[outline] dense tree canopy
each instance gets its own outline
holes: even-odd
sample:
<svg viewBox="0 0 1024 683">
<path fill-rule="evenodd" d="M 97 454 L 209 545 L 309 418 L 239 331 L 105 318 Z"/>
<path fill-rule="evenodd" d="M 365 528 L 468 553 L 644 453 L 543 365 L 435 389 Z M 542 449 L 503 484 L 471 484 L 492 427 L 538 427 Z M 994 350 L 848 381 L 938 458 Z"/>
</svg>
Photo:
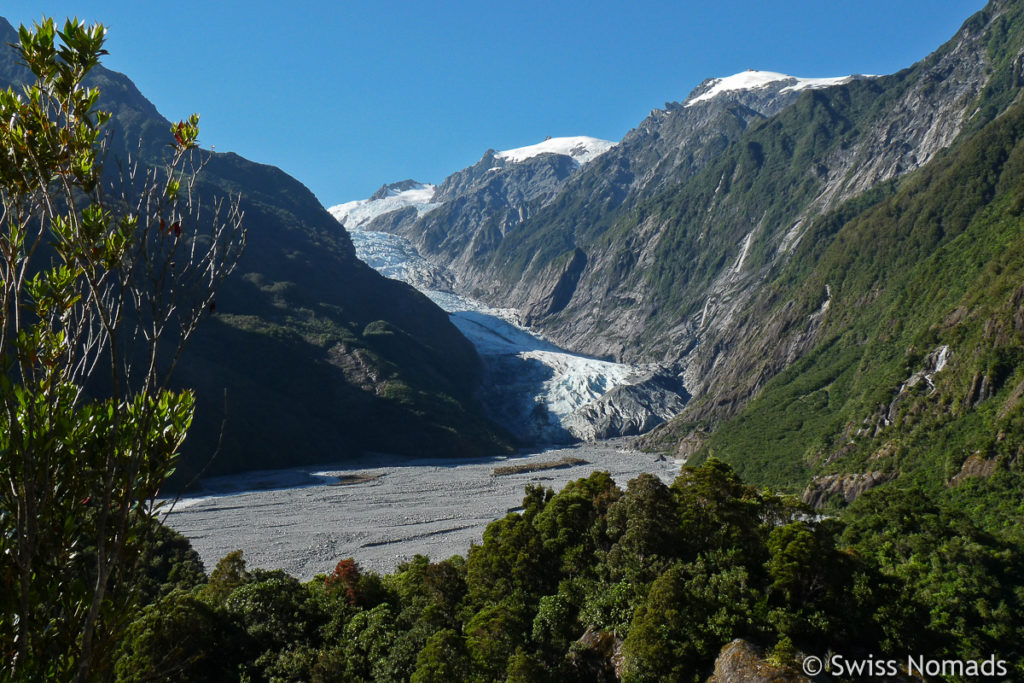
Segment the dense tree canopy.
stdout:
<svg viewBox="0 0 1024 683">
<path fill-rule="evenodd" d="M 980 661 L 996 652 L 1019 675 L 1024 673 L 1021 573 L 1024 563 L 1018 549 L 981 531 L 966 518 L 936 504 L 920 492 L 874 492 L 856 505 L 847 519 L 817 517 L 796 501 L 744 485 L 727 465 L 713 460 L 684 469 L 671 486 L 644 474 L 620 489 L 605 472 L 571 482 L 560 492 L 528 487 L 522 511 L 493 522 L 469 555 L 434 563 L 420 556 L 382 578 L 345 559 L 335 572 L 302 585 L 278 572 L 247 571 L 239 553 L 230 554 L 212 574 L 209 583 L 171 592 L 143 612 L 124 641 L 118 671 L 123 680 L 141 680 L 166 658 L 170 641 L 188 619 L 196 621 L 195 630 L 177 641 L 178 663 L 199 677 L 224 667 L 255 680 L 500 681 L 704 681 L 722 648 L 738 637 L 766 648 L 775 663 L 795 665 L 803 654 L 903 658 L 909 653 Z"/>
</svg>

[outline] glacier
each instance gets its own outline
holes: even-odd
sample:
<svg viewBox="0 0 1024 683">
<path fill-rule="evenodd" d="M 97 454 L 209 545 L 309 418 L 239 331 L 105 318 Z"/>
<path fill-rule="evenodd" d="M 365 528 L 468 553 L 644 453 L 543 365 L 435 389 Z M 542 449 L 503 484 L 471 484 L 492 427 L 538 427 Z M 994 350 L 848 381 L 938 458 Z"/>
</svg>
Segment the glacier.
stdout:
<svg viewBox="0 0 1024 683">
<path fill-rule="evenodd" d="M 521 325 L 517 310 L 490 307 L 454 292 L 454 279 L 442 268 L 424 259 L 410 242 L 400 236 L 348 227 L 358 257 L 383 275 L 406 282 L 420 290 L 446 312 L 463 335 L 472 342 L 483 360 L 485 374 L 480 399 L 489 415 L 524 442 L 532 444 L 558 444 L 637 434 L 646 431 L 680 413 L 689 397 L 675 368 L 652 365 L 626 365 L 572 353 L 560 348 Z"/>
<path fill-rule="evenodd" d="M 435 193 L 436 185 L 407 181 L 408 182 L 385 186 L 370 198 L 343 203 L 327 208 L 332 216 L 350 230 L 357 229 L 380 215 L 411 206 L 421 215 L 440 205 L 431 201 Z"/>
</svg>

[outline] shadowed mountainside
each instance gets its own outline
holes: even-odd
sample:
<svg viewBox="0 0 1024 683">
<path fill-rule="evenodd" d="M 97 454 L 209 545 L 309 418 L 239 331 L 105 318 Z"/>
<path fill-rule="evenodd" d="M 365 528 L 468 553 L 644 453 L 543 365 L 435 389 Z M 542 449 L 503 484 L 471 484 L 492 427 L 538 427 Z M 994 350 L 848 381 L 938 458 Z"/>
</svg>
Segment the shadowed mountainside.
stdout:
<svg viewBox="0 0 1024 683">
<path fill-rule="evenodd" d="M 198 186 L 205 204 L 227 194 L 239 196 L 249 243 L 238 267 L 218 296 L 216 313 L 203 323 L 180 363 L 176 381 L 197 391 L 197 413 L 177 476 L 183 479 L 209 464 L 208 473 L 343 459 L 367 450 L 419 455 L 478 455 L 508 449 L 506 436 L 482 416 L 472 394 L 482 375 L 475 351 L 449 321 L 447 315 L 411 287 L 382 277 L 357 259 L 347 234 L 304 186 L 275 167 L 254 163 L 232 153 L 202 153 L 210 158 Z M 141 149 L 143 163 L 155 164 L 167 153 L 170 125 L 124 75 L 99 67 L 89 83 L 102 89 L 98 106 L 113 113 L 107 171 L 110 180 L 119 161 Z M 30 77 L 11 49 L 0 50 L 0 86 L 19 85 Z M 7 22 L 0 19 L 0 43 L 17 42 L 17 34 Z M 223 423 L 222 452 L 210 463 Z"/>
</svg>

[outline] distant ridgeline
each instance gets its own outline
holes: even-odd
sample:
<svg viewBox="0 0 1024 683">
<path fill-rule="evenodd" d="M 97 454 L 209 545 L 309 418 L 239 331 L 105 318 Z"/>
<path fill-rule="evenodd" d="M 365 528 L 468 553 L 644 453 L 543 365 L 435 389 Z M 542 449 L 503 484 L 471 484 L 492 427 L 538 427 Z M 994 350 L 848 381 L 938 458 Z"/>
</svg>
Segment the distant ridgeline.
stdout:
<svg viewBox="0 0 1024 683">
<path fill-rule="evenodd" d="M 756 70 L 705 82 L 685 101 L 655 110 L 619 143 L 575 158 L 566 137 L 514 152 L 492 152 L 431 190 L 423 185 L 400 206 L 364 219 L 362 228 L 401 233 L 429 258 L 447 266 L 464 294 L 520 310 L 521 317 L 564 348 L 614 360 L 678 363 L 693 399 L 680 416 L 645 439 L 644 445 L 701 461 L 712 454 L 730 463 L 749 481 L 803 493 L 816 505 L 846 503 L 878 484 L 919 485 L 950 498 L 985 502 L 986 516 L 1015 505 L 1024 435 L 1022 240 L 1021 51 L 1024 46 L 1024 7 L 997 0 L 966 22 L 958 34 L 923 61 L 894 75 L 809 80 Z"/>
<path fill-rule="evenodd" d="M 196 417 L 176 476 L 184 482 L 204 467 L 207 474 L 343 459 L 367 450 L 423 455 L 474 455 L 506 451 L 506 436 L 482 416 L 472 395 L 481 375 L 475 351 L 435 305 L 410 287 L 384 278 L 356 259 L 347 235 L 304 186 L 275 167 L 254 163 L 231 153 L 215 153 L 201 178 L 200 196 L 206 201 L 229 193 L 240 194 L 248 235 L 248 246 L 237 269 L 218 296 L 215 313 L 202 326 L 179 363 L 178 382 L 197 391 Z M 113 134 L 107 170 L 142 144 L 143 159 L 157 159 L 166 153 L 171 127 L 125 76 L 99 67 L 90 78 L 101 90 L 100 107 L 115 114 L 109 126 Z M 0 87 L 25 82 L 27 73 L 7 46 L 18 39 L 9 23 L 0 19 Z M 220 453 L 210 463 L 223 427 Z"/>
</svg>

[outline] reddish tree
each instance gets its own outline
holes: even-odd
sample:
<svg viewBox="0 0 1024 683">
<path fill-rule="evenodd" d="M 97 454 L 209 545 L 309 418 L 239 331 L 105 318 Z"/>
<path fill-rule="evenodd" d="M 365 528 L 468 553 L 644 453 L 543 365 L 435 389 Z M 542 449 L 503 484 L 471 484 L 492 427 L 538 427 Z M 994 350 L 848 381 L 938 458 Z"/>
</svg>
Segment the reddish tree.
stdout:
<svg viewBox="0 0 1024 683">
<path fill-rule="evenodd" d="M 325 586 L 330 590 L 344 590 L 346 599 L 349 604 L 355 604 L 357 597 L 356 590 L 361 576 L 361 572 L 355 560 L 351 558 L 339 560 L 333 572 L 326 577 L 325 582 Z"/>
</svg>

